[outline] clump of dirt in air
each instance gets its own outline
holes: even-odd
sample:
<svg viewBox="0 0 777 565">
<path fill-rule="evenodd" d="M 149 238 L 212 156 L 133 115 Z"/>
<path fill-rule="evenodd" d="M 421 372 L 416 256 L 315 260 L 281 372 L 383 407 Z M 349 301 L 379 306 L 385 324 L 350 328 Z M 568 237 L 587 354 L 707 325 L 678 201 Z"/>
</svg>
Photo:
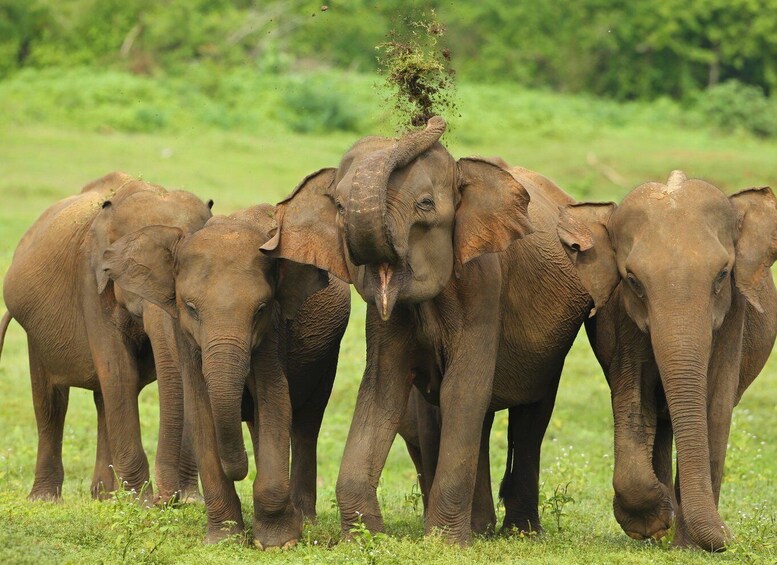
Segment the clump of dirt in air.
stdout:
<svg viewBox="0 0 777 565">
<path fill-rule="evenodd" d="M 423 126 L 433 115 L 440 115 L 448 119 L 456 111 L 455 96 L 455 72 L 451 65 L 451 51 L 438 45 L 446 30 L 444 26 L 437 20 L 435 12 L 431 10 L 418 17 L 408 16 L 387 35 L 388 41 L 377 46 L 379 53 L 378 60 L 380 72 L 386 76 L 386 84 L 390 92 L 387 101 L 392 104 L 395 111 L 395 119 L 400 133 L 412 127 Z"/>
</svg>

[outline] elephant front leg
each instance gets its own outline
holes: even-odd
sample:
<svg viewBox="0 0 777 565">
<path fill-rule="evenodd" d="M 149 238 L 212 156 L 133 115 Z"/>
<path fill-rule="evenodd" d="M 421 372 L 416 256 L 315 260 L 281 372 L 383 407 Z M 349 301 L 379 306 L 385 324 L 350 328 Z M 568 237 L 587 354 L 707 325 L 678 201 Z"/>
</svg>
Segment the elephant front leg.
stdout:
<svg viewBox="0 0 777 565">
<path fill-rule="evenodd" d="M 674 517 L 673 500 L 670 486 L 660 481 L 654 469 L 654 447 L 658 447 L 659 457 L 663 451 L 664 434 L 659 434 L 658 440 L 661 445 L 655 446 L 658 417 L 656 411 L 655 387 L 658 380 L 658 374 L 654 364 L 642 366 L 633 352 L 618 352 L 608 374 L 611 388 L 614 423 L 615 467 L 613 478 L 614 495 L 613 510 L 616 519 L 626 534 L 633 539 L 660 539 L 668 532 Z"/>
<path fill-rule="evenodd" d="M 489 352 L 490 347 L 486 345 L 481 350 L 487 353 L 481 357 L 470 354 L 466 359 L 454 359 L 444 376 L 440 394 L 440 405 L 442 420 L 440 448 L 436 472 L 430 495 L 430 505 L 426 522 L 426 534 L 439 531 L 451 541 L 466 545 L 470 541 L 473 500 L 484 419 L 491 399 L 496 350 Z M 462 351 L 478 351 L 460 343 Z M 491 339 L 483 340 L 488 344 L 496 344 L 498 339 Z"/>
<path fill-rule="evenodd" d="M 396 311 L 388 322 L 380 322 L 375 306 L 368 305 L 367 365 L 358 393 L 356 406 L 345 447 L 336 486 L 336 495 L 340 511 L 342 535 L 349 538 L 354 525 L 362 522 L 371 532 L 383 532 L 384 525 L 376 493 L 380 476 L 406 407 L 412 384 L 408 351 L 409 343 L 406 331 Z"/>
<path fill-rule="evenodd" d="M 252 435 L 257 473 L 253 486 L 254 509 L 253 532 L 254 544 L 261 549 L 272 547 L 290 547 L 296 544 L 302 533 L 302 515 L 292 502 L 289 469 L 290 434 L 292 413 L 287 378 L 278 365 L 276 344 L 266 337 L 259 350 L 252 359 L 255 415 L 255 429 Z"/>
<path fill-rule="evenodd" d="M 493 534 L 496 524 L 496 518 L 491 481 L 489 448 L 490 434 L 494 418 L 494 412 L 489 412 L 486 416 L 482 430 L 476 479 L 473 500 L 471 522 L 471 528 L 474 533 L 482 535 Z"/>
</svg>

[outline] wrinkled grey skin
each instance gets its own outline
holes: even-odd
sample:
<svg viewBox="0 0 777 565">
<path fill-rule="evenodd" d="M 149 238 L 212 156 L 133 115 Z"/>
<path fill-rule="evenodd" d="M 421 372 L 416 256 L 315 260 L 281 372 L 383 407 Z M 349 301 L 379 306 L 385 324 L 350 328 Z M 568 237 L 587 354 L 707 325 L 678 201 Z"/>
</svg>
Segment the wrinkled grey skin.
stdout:
<svg viewBox="0 0 777 565">
<path fill-rule="evenodd" d="M 397 140 L 369 137 L 358 142 L 345 155 L 338 169 L 327 169 L 310 176 L 288 199 L 278 205 L 279 243 L 268 253 L 320 267 L 353 284 L 367 303 L 367 362 L 336 488 L 344 535 L 359 518 L 374 532 L 384 528 L 375 490 L 390 446 L 405 414 L 412 385 L 432 404 L 439 405 L 442 415 L 435 469 L 427 494 L 426 532 L 441 528 L 448 539 L 467 544 L 473 530 L 486 531 L 495 524 L 488 472 L 486 443 L 493 411 L 508 408 L 516 410 L 515 464 L 509 471 L 506 526 L 524 530 L 540 528 L 537 510 L 539 448 L 552 408 L 563 360 L 590 307 L 590 301 L 556 235 L 558 207 L 571 199 L 543 178 L 527 171 L 520 179 L 485 159 L 460 159 L 457 163 L 437 140 L 446 126 L 441 118 L 433 118 L 425 129 Z M 473 513 L 473 496 L 478 485 L 475 499 L 488 501 Z M 533 199 L 535 187 L 539 193 L 547 188 L 547 198 Z"/>
<path fill-rule="evenodd" d="M 628 535 L 638 539 L 664 536 L 676 515 L 675 545 L 722 551 L 731 536 L 717 509 L 733 408 L 765 364 L 777 334 L 777 294 L 769 268 L 777 255 L 777 201 L 769 188 L 748 189 L 726 198 L 716 187 L 675 170 L 666 183 L 647 183 L 636 188 L 619 204 L 577 204 L 564 209 L 558 234 L 575 260 L 582 280 L 600 308 L 589 337 L 611 387 L 615 430 L 614 515 Z M 677 447 L 677 477 L 672 485 L 672 437 Z"/>
<path fill-rule="evenodd" d="M 31 499 L 59 499 L 64 475 L 61 455 L 64 418 L 67 410 L 69 387 L 92 389 L 98 416 L 97 456 L 91 490 L 95 498 L 114 489 L 114 471 L 128 487 L 140 492 L 149 478 L 148 463 L 141 442 L 137 398 L 142 387 L 158 377 L 160 393 L 160 429 L 156 465 L 156 482 L 159 498 L 167 501 L 183 489 L 188 496 L 197 492 L 197 471 L 185 445 L 181 460 L 182 421 L 171 418 L 183 401 L 174 349 L 163 311 L 105 278 L 99 264 L 104 250 L 124 234 L 152 224 L 167 224 L 190 234 L 203 226 L 211 215 L 209 206 L 190 193 L 179 191 L 171 192 L 120 173 L 112 173 L 84 187 L 81 193 L 54 204 L 27 231 L 18 245 L 4 283 L 4 299 L 10 313 L 27 332 L 34 407 L 38 429 L 38 453 Z M 154 494 L 149 486 L 142 493 L 150 501 Z"/>
<path fill-rule="evenodd" d="M 226 217 L 213 217 L 204 228 L 190 236 L 170 227 L 151 226 L 120 239 L 105 252 L 105 272 L 113 279 L 174 317 L 174 330 L 185 387 L 187 427 L 192 429 L 208 517 L 206 542 L 214 542 L 244 530 L 242 513 L 233 482 L 245 478 L 248 466 L 240 419 L 248 421 L 253 441 L 257 474 L 254 483 L 254 542 L 260 548 L 294 545 L 301 534 L 303 515 L 315 520 L 317 437 L 334 380 L 340 342 L 349 318 L 350 300 L 348 285 L 316 268 L 266 256 L 259 251 L 276 229 L 272 206 L 262 204 Z M 150 279 L 138 265 L 144 265 L 156 275 Z M 292 456 L 290 482 L 289 457 L 290 443 Z"/>
</svg>

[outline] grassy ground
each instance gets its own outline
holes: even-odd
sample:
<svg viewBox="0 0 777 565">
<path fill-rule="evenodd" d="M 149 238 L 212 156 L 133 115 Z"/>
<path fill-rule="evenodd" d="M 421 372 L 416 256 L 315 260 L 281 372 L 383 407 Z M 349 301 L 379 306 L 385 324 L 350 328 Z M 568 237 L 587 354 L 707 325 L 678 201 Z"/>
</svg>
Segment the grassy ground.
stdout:
<svg viewBox="0 0 777 565">
<path fill-rule="evenodd" d="M 735 412 L 720 511 L 738 537 L 728 552 L 720 555 L 668 550 L 667 544 L 630 541 L 616 524 L 611 512 L 612 424 L 607 385 L 582 335 L 568 358 L 555 411 L 544 443 L 542 473 L 546 536 L 540 540 L 478 539 L 467 549 L 449 546 L 436 539 L 424 539 L 413 468 L 401 442 L 394 445 L 379 489 L 389 536 L 356 535 L 356 543 L 338 543 L 339 521 L 333 501 L 335 479 L 364 362 L 363 305 L 355 295 L 353 316 L 343 345 L 338 375 L 319 443 L 319 523 L 306 527 L 299 547 L 289 552 L 264 554 L 236 543 L 202 546 L 205 518 L 202 506 L 143 510 L 121 496 L 111 502 L 91 502 L 89 492 L 96 437 L 95 413 L 89 392 L 72 390 L 64 442 L 65 483 L 63 504 L 31 503 L 24 499 L 32 483 L 36 441 L 23 330 L 14 323 L 9 330 L 0 369 L 0 563 L 188 562 L 271 561 L 444 563 L 509 561 L 538 563 L 777 562 L 777 358 L 769 364 Z M 79 131 L 67 126 L 8 119 L 0 124 L 0 273 L 4 273 L 21 234 L 40 212 L 57 199 L 74 193 L 86 182 L 116 168 L 169 187 L 183 187 L 216 201 L 215 212 L 225 213 L 256 202 L 276 200 L 288 193 L 305 174 L 322 166 L 333 166 L 358 135 L 353 133 L 299 135 L 277 127 L 272 133 L 193 128 L 145 134 Z M 590 101 L 526 93 L 511 98 L 499 89 L 478 91 L 462 88 L 461 117 L 448 142 L 454 155 L 500 155 L 510 162 L 543 171 L 578 198 L 618 200 L 629 188 L 647 179 L 662 179 L 675 167 L 709 179 L 728 191 L 752 185 L 777 184 L 777 144 L 675 127 L 663 120 L 654 128 L 646 118 L 618 125 L 593 103 L 591 114 L 584 112 Z M 154 385 L 140 396 L 144 443 L 152 463 L 156 445 L 157 399 Z M 501 477 L 506 440 L 504 415 L 498 415 L 492 436 L 492 474 L 496 483 Z M 247 520 L 251 515 L 250 478 L 238 484 Z M 574 501 L 558 507 L 557 487 L 565 488 Z M 483 128 L 477 127 L 480 108 L 484 111 Z M 546 118 L 532 128 L 535 114 Z"/>
</svg>

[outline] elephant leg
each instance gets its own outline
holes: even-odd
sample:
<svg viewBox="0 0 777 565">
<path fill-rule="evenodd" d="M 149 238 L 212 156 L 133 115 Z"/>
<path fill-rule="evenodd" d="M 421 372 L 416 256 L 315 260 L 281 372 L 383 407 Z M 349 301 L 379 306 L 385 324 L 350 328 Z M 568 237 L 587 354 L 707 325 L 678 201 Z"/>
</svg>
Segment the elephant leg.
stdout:
<svg viewBox="0 0 777 565">
<path fill-rule="evenodd" d="M 62 447 L 65 417 L 68 405 L 69 388 L 50 385 L 47 372 L 35 353 L 32 346 L 28 346 L 33 401 L 38 432 L 38 447 L 34 483 L 28 498 L 32 500 L 57 500 L 61 498 L 64 473 L 62 461 Z"/>
<path fill-rule="evenodd" d="M 105 410 L 103 398 L 100 391 L 95 391 L 93 395 L 97 416 L 98 429 L 97 434 L 97 442 L 96 461 L 91 486 L 91 493 L 93 498 L 98 499 L 103 499 L 107 498 L 109 494 L 115 490 L 115 477 L 112 464 L 110 447 L 105 416 Z"/>
<path fill-rule="evenodd" d="M 184 399 L 186 407 L 184 414 L 185 429 L 191 430 L 191 439 L 202 484 L 202 491 L 206 509 L 207 523 L 206 543 L 216 543 L 232 535 L 241 534 L 244 530 L 244 524 L 240 502 L 233 482 L 226 477 L 219 457 L 214 422 L 202 372 L 185 362 L 182 366 L 183 371 Z"/>
<path fill-rule="evenodd" d="M 656 474 L 654 466 L 654 449 L 658 425 L 656 390 L 659 380 L 658 371 L 654 362 L 645 360 L 647 356 L 643 353 L 645 337 L 640 334 L 622 337 L 623 342 L 629 342 L 629 347 L 623 346 L 617 351 L 608 371 L 608 379 L 611 390 L 614 425 L 615 467 L 613 478 L 614 495 L 613 504 L 614 515 L 624 531 L 634 539 L 659 538 L 664 536 L 671 526 L 674 516 L 673 501 L 670 489 Z M 639 330 L 630 326 L 625 330 L 636 334 Z M 659 436 L 659 450 L 666 448 Z"/>
<path fill-rule="evenodd" d="M 673 494 L 672 469 L 672 451 L 673 433 L 671 421 L 668 417 L 657 417 L 656 431 L 653 448 L 653 466 L 657 479 L 666 486 L 669 492 Z"/>
<path fill-rule="evenodd" d="M 429 496 L 436 472 L 439 455 L 441 431 L 441 419 L 439 407 L 427 402 L 416 388 L 410 394 L 416 396 L 416 416 L 422 464 L 420 482 L 421 489 L 424 500 L 425 518 L 429 505 Z"/>
<path fill-rule="evenodd" d="M 164 503 L 172 501 L 181 496 L 181 486 L 179 480 L 181 465 L 181 448 L 184 429 L 184 409 L 183 384 L 180 372 L 177 353 L 171 343 L 174 335 L 170 317 L 157 306 L 150 304 L 144 305 L 143 316 L 144 328 L 152 344 L 159 396 L 159 426 L 158 441 L 155 465 L 155 477 L 158 501 Z"/>
<path fill-rule="evenodd" d="M 509 409 L 508 430 L 508 450 L 512 450 L 512 456 L 508 455 L 508 461 L 512 462 L 511 469 L 506 474 L 500 492 L 505 508 L 505 515 L 502 531 L 508 533 L 515 532 L 536 533 L 540 534 L 544 531 L 540 522 L 538 506 L 539 502 L 539 478 L 541 447 L 542 441 L 553 411 L 560 372 L 560 367 L 551 393 L 542 400 L 532 405 L 518 406 Z"/>
<path fill-rule="evenodd" d="M 496 517 L 491 484 L 489 447 L 490 433 L 494 418 L 494 412 L 488 412 L 484 421 L 482 433 L 473 501 L 471 523 L 473 533 L 484 535 L 493 533 L 496 525 Z"/>
<path fill-rule="evenodd" d="M 291 442 L 292 448 L 291 471 L 291 494 L 294 505 L 302 514 L 303 518 L 315 522 L 316 518 L 317 441 L 326 403 L 318 402 L 314 405 L 302 407 L 299 411 L 295 412 L 293 419 Z"/>
<path fill-rule="evenodd" d="M 340 511 L 342 532 L 345 537 L 350 537 L 353 526 L 361 521 L 371 532 L 383 531 L 384 525 L 377 497 L 377 486 L 391 446 L 399 428 L 400 421 L 406 409 L 411 385 L 411 368 L 408 360 L 410 344 L 407 328 L 410 322 L 403 326 L 402 316 L 398 313 L 385 323 L 379 321 L 376 307 L 369 305 L 367 316 L 367 365 L 359 389 L 355 409 L 342 459 L 336 486 L 336 495 Z"/>
<path fill-rule="evenodd" d="M 292 412 L 287 379 L 280 367 L 277 356 L 277 345 L 273 339 L 265 338 L 259 349 L 253 356 L 252 361 L 256 431 L 253 437 L 256 474 L 253 486 L 254 515 L 253 524 L 254 544 L 261 549 L 272 547 L 286 547 L 296 544 L 302 533 L 302 515 L 292 502 L 291 493 L 289 459 Z"/>
<path fill-rule="evenodd" d="M 178 480 L 180 492 L 180 500 L 183 502 L 202 502 L 203 498 L 199 490 L 199 478 L 195 453 L 193 443 L 193 432 L 191 428 L 185 427 L 183 434 L 181 446 Z"/>
</svg>

